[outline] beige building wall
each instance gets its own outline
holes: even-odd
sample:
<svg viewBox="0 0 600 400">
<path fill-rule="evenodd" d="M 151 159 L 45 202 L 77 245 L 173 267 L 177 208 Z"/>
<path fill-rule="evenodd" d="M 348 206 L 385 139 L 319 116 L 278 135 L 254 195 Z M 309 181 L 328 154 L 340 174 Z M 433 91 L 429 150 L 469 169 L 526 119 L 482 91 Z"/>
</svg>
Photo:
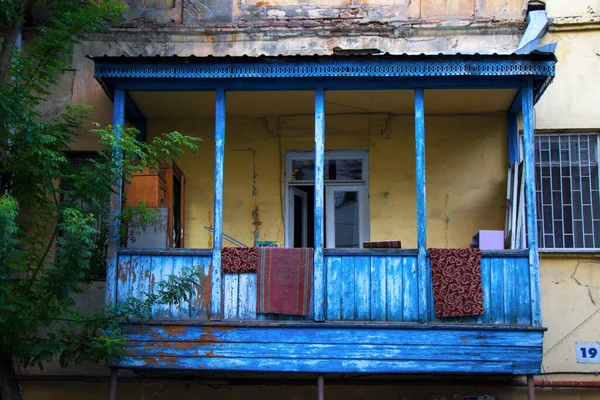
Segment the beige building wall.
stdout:
<svg viewBox="0 0 600 400">
<path fill-rule="evenodd" d="M 541 131 L 576 132 L 581 131 L 600 132 L 600 0 L 547 0 L 547 10 L 552 22 L 548 32 L 543 39 L 544 43 L 557 42 L 557 70 L 555 79 L 535 108 L 536 128 Z M 600 383 L 600 377 L 590 374 L 600 370 L 600 362 L 595 364 L 576 363 L 576 342 L 600 342 L 600 252 L 595 254 L 542 254 L 541 267 L 541 281 L 543 324 L 548 328 L 544 341 L 543 372 L 580 372 L 585 374 L 559 375 L 546 375 L 544 379 L 559 381 L 572 380 L 589 380 Z"/>
<path fill-rule="evenodd" d="M 331 54 L 336 46 L 345 49 L 377 49 L 390 52 L 489 51 L 510 52 L 516 48 L 524 28 L 525 0 L 414 0 L 410 1 L 362 0 L 234 1 L 128 0 L 133 9 L 129 24 L 75 49 L 73 69 L 61 84 L 54 110 L 69 102 L 94 104 L 96 121 L 110 124 L 113 104 L 93 78 L 93 63 L 84 55 L 222 55 Z M 476 229 L 501 229 L 503 225 L 506 160 L 505 119 L 499 116 L 431 117 L 427 117 L 428 235 L 431 247 L 465 246 Z M 286 150 L 309 149 L 313 141 L 305 129 L 273 129 L 265 119 L 244 117 L 228 119 L 225 182 L 225 232 L 250 244 L 257 224 L 263 240 L 283 241 L 282 203 L 283 195 L 283 156 Z M 547 10 L 552 23 L 543 43 L 557 42 L 557 77 L 535 108 L 537 130 L 600 131 L 600 0 L 547 0 Z M 575 357 L 576 342 L 600 342 L 600 255 L 566 254 L 558 255 L 542 254 L 541 281 L 543 323 L 549 330 L 545 333 L 543 372 L 574 372 L 570 375 L 547 375 L 536 378 L 553 381 L 584 380 L 600 382 L 600 378 L 590 373 L 600 370 L 600 364 L 577 364 Z M 344 129 L 344 124 L 327 125 L 327 149 L 369 149 L 371 239 L 401 239 L 405 247 L 415 247 L 414 152 L 412 117 L 400 115 L 391 117 L 385 130 L 370 129 L 368 120 L 360 115 L 354 122 L 359 129 Z M 149 126 L 151 134 L 175 129 L 204 138 L 197 152 L 188 154 L 179 162 L 187 177 L 186 219 L 188 247 L 210 247 L 210 236 L 202 227 L 212 223 L 213 124 L 212 119 L 152 120 Z M 315 398 L 314 388 L 207 387 L 132 383 L 119 385 L 122 398 L 197 398 L 199 393 L 216 398 L 235 398 L 254 393 L 258 397 Z M 103 384 L 58 384 L 26 383 L 24 398 L 105 398 L 109 388 Z M 420 398 L 423 388 L 402 389 L 386 387 L 332 387 L 327 393 L 339 398 Z M 437 388 L 431 385 L 426 394 L 432 398 L 458 398 L 462 395 L 492 394 L 501 399 L 526 399 L 523 388 Z M 538 399 L 600 399 L 598 390 L 567 389 L 557 390 L 537 390 Z M 75 149 L 95 149 L 94 136 L 84 133 Z M 71 374 L 103 374 L 104 368 L 72 370 Z M 254 170 L 256 174 L 257 196 L 252 196 Z M 256 206 L 260 224 L 252 218 Z M 53 368 L 50 373 L 64 373 Z"/>
</svg>

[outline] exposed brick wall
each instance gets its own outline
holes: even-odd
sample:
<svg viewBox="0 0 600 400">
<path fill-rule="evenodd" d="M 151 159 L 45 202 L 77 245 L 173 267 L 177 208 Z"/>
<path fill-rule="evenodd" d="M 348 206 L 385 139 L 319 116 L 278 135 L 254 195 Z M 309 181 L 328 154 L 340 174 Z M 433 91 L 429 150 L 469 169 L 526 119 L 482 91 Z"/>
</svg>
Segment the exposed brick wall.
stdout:
<svg viewBox="0 0 600 400">
<path fill-rule="evenodd" d="M 292 28 L 321 25 L 336 20 L 349 20 L 356 24 L 373 23 L 389 23 L 401 21 L 428 20 L 437 21 L 464 20 L 523 21 L 527 0 L 303 0 L 125 0 L 133 12 L 129 17 L 129 22 L 166 24 L 173 23 L 200 25 L 211 23 L 269 23 L 269 21 L 297 21 Z"/>
</svg>

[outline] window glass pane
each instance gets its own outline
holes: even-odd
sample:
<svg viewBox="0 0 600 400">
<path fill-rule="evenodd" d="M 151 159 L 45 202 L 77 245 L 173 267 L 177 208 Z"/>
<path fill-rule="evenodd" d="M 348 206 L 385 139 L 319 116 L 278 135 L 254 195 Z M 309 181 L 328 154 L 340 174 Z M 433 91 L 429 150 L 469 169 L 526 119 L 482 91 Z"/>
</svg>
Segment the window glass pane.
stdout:
<svg viewBox="0 0 600 400">
<path fill-rule="evenodd" d="M 309 159 L 298 160 L 292 160 L 291 173 L 292 174 L 291 181 L 314 181 L 315 168 L 314 161 Z"/>
<path fill-rule="evenodd" d="M 358 193 L 350 191 L 334 191 L 335 215 L 334 214 L 335 227 L 335 248 L 360 248 L 359 221 L 359 210 Z"/>
<path fill-rule="evenodd" d="M 564 247 L 567 248 L 572 248 L 574 247 L 573 236 L 571 235 L 566 235 L 564 239 Z M 550 247 L 549 245 L 548 247 Z"/>
<path fill-rule="evenodd" d="M 324 169 L 325 180 L 334 181 L 350 181 L 363 180 L 363 160 L 359 158 L 355 159 L 326 159 Z M 315 171 L 314 159 L 306 159 L 298 159 L 292 160 L 291 170 L 291 181 L 314 181 Z"/>
<path fill-rule="evenodd" d="M 583 248 L 583 230 L 582 221 L 575 220 L 574 225 L 575 223 L 575 230 L 574 234 L 575 246 L 577 248 Z"/>
<path fill-rule="evenodd" d="M 588 137 L 589 141 L 590 161 L 595 162 L 593 161 L 598 161 L 597 141 L 595 137 Z"/>
<path fill-rule="evenodd" d="M 559 220 L 554 223 L 554 239 L 555 247 L 562 248 L 563 246 L 563 230 L 562 221 Z"/>
<path fill-rule="evenodd" d="M 565 222 L 564 225 L 564 230 L 566 234 L 572 234 L 573 232 L 573 226 L 572 221 L 573 219 L 571 206 L 564 206 L 563 209 L 563 217 Z"/>
<path fill-rule="evenodd" d="M 325 168 L 325 179 L 332 180 L 339 180 L 343 181 L 352 180 L 362 180 L 362 169 L 363 165 L 362 159 L 342 159 L 338 160 L 327 160 Z"/>
</svg>

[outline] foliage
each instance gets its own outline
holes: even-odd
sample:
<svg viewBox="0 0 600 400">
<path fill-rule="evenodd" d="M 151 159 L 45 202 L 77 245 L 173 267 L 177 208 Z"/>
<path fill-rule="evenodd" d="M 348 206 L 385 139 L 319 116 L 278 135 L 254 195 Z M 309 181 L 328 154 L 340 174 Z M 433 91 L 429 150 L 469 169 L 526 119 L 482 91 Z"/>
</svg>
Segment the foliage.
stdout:
<svg viewBox="0 0 600 400">
<path fill-rule="evenodd" d="M 48 23 L 18 52 L 7 39 L 16 27 L 22 26 L 35 1 L 0 1 L 0 29 L 5 40 L 1 56 L 0 65 L 5 65 L 0 77 L 0 353 L 28 366 L 58 359 L 61 365 L 106 359 L 120 355 L 120 338 L 118 334 L 118 318 L 130 315 L 144 316 L 155 304 L 172 304 L 188 296 L 194 290 L 193 269 L 182 276 L 172 277 L 143 301 L 131 301 L 117 309 L 95 312 L 78 309 L 73 296 L 82 292 L 93 266 L 104 263 L 108 233 L 108 206 L 115 182 L 145 168 L 156 169 L 163 161 L 180 156 L 184 149 L 195 149 L 197 140 L 173 131 L 144 144 L 136 139 L 137 131 L 98 127 L 95 131 L 102 149 L 98 158 L 90 158 L 75 166 L 67 154 L 89 116 L 89 106 L 68 106 L 54 119 L 42 119 L 40 112 L 65 68 L 73 44 L 119 20 L 124 8 L 119 0 L 40 0 L 36 2 L 49 12 Z M 113 151 L 119 147 L 122 160 Z"/>
</svg>

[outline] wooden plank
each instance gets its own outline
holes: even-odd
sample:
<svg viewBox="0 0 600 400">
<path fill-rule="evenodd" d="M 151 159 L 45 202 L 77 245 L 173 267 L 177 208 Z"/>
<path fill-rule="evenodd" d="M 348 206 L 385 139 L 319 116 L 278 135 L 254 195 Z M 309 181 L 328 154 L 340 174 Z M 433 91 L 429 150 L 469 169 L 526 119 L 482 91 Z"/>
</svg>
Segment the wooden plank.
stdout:
<svg viewBox="0 0 600 400">
<path fill-rule="evenodd" d="M 122 325 L 122 333 L 130 340 L 156 342 L 166 341 L 193 342 L 201 343 L 205 342 L 266 343 L 302 343 L 345 344 L 401 345 L 420 344 L 424 346 L 442 345 L 455 346 L 477 345 L 494 347 L 499 346 L 537 347 L 542 345 L 543 331 L 523 328 L 506 329 L 490 327 L 440 327 L 425 326 L 421 324 L 400 325 L 388 324 L 383 327 L 354 328 L 345 324 L 341 326 L 332 326 L 312 323 L 307 326 L 294 325 L 290 326 L 229 326 L 220 324 L 212 326 L 192 325 Z"/>
<path fill-rule="evenodd" d="M 427 242 L 426 239 L 426 178 L 425 163 L 425 126 L 424 103 L 424 91 L 421 87 L 414 90 L 415 136 L 416 170 L 416 193 L 417 215 L 417 231 L 418 263 L 419 309 L 419 317 L 420 321 L 425 322 L 430 319 L 430 275 L 426 257 Z"/>
<path fill-rule="evenodd" d="M 183 347 L 180 342 L 130 342 L 126 344 L 125 351 L 130 355 L 142 358 L 150 356 L 161 356 L 182 357 L 205 356 L 228 358 L 269 358 L 292 359 L 345 359 L 419 361 L 427 362 L 446 361 L 530 361 L 537 358 L 536 347 L 526 347 L 512 346 L 496 347 L 471 345 L 463 346 L 450 346 L 444 345 L 424 346 L 417 344 L 401 345 L 335 344 L 305 343 L 204 343 L 200 346 L 193 343 Z"/>
<path fill-rule="evenodd" d="M 207 357 L 150 357 L 142 359 L 127 358 L 119 362 L 119 368 L 175 369 L 186 370 L 200 370 L 262 372 L 292 372 L 315 373 L 452 373 L 490 373 L 505 374 L 516 373 L 513 362 L 477 362 L 451 361 L 431 363 L 424 363 L 420 361 L 397 361 L 377 360 L 373 361 L 357 360 L 319 360 L 311 359 L 307 360 L 266 358 L 238 358 L 234 359 Z M 531 370 L 519 371 L 520 374 L 535 374 L 540 372 L 539 366 L 535 369 L 535 363 L 531 362 Z"/>
<path fill-rule="evenodd" d="M 170 277 L 174 274 L 174 265 L 175 257 L 167 256 L 165 259 L 164 269 L 162 273 L 162 281 L 167 282 Z M 170 319 L 176 319 L 175 315 L 177 314 L 177 303 L 174 303 L 167 306 L 166 310 L 167 314 L 166 317 Z"/>
<path fill-rule="evenodd" d="M 327 313 L 326 320 L 340 320 L 342 316 L 342 263 L 340 257 L 325 257 L 326 267 L 326 273 L 327 279 L 326 283 L 327 303 Z"/>
<path fill-rule="evenodd" d="M 341 274 L 342 272 L 342 320 L 354 320 L 356 315 L 355 297 L 356 295 L 355 266 L 355 258 L 352 256 L 341 257 L 342 265 Z"/>
<path fill-rule="evenodd" d="M 117 304 L 117 287 L 118 251 L 120 240 L 119 233 L 120 223 L 122 184 L 122 177 L 119 176 L 113 186 L 113 190 L 110 199 L 109 230 L 107 257 L 106 284 L 105 305 L 106 309 Z M 116 87 L 114 91 L 113 106 L 113 128 L 117 136 L 120 136 L 125 125 L 125 91 Z M 113 158 L 119 165 L 122 161 L 122 150 L 117 147 L 113 149 Z"/>
<path fill-rule="evenodd" d="M 196 293 L 190 299 L 190 318 L 194 320 L 200 319 L 201 320 L 209 318 L 210 310 L 210 271 L 211 257 L 207 256 L 195 256 L 193 259 L 193 265 L 199 268 L 198 285 L 196 289 Z"/>
<path fill-rule="evenodd" d="M 130 296 L 132 296 L 131 289 L 131 275 L 132 265 L 130 256 L 119 256 L 118 259 L 117 280 L 116 289 L 116 300 L 114 304 L 118 306 L 125 304 Z"/>
<path fill-rule="evenodd" d="M 212 266 L 211 269 L 211 306 L 210 318 L 214 320 L 221 320 L 223 311 L 222 300 L 222 278 L 221 251 L 223 243 L 223 199 L 224 177 L 224 162 L 226 115 L 226 95 L 224 89 L 220 88 L 216 90 L 215 131 L 215 159 L 214 182 L 213 241 Z"/>
<path fill-rule="evenodd" d="M 325 268 L 323 256 L 324 240 L 324 200 L 325 196 L 324 179 L 324 153 L 325 131 L 325 94 L 323 88 L 317 88 L 315 91 L 314 107 L 315 105 L 315 130 L 314 134 L 315 158 L 315 191 L 314 214 L 314 253 L 313 258 L 314 262 L 313 275 L 313 279 L 314 317 L 316 321 L 323 321 L 326 316 L 326 283 Z"/>
<path fill-rule="evenodd" d="M 524 166 L 525 194 L 526 205 L 527 235 L 527 242 L 529 250 L 530 294 L 530 299 L 532 319 L 532 324 L 536 326 L 541 326 L 540 282 L 539 277 L 539 263 L 536 203 L 535 165 L 535 159 L 534 155 L 535 151 L 534 137 L 535 121 L 533 105 L 533 84 L 530 79 L 521 89 L 522 97 L 522 103 Z"/>
<path fill-rule="evenodd" d="M 350 248 L 324 248 L 324 256 L 409 256 L 414 255 L 415 257 L 418 253 L 418 249 L 409 249 L 387 248 L 366 248 L 360 249 Z"/>
<path fill-rule="evenodd" d="M 517 235 L 521 230 L 518 217 L 520 209 L 520 200 L 519 202 L 521 196 L 519 182 L 519 175 L 520 177 L 519 169 L 520 163 L 518 162 L 513 165 L 513 179 L 512 184 L 511 213 L 511 217 L 512 227 L 510 233 L 510 246 L 512 250 L 519 247 L 517 244 Z"/>
<path fill-rule="evenodd" d="M 224 274 L 223 285 L 223 319 L 238 319 L 238 296 L 239 278 L 238 274 Z"/>
<path fill-rule="evenodd" d="M 188 256 L 206 256 L 210 257 L 212 254 L 212 249 L 188 248 L 122 248 L 118 250 L 118 254 L 123 255 L 146 255 L 150 256 L 155 255 Z"/>
<path fill-rule="evenodd" d="M 172 270 L 173 260 L 173 256 L 153 256 L 151 263 L 151 271 L 150 290 L 152 293 L 156 293 L 158 289 L 158 284 L 164 280 L 165 280 Z M 152 307 L 152 318 L 159 319 L 170 318 L 170 305 L 164 304 L 157 304 Z"/>
<path fill-rule="evenodd" d="M 527 258 L 513 260 L 515 262 L 514 266 L 516 271 L 516 280 L 519 286 L 517 292 L 517 324 L 530 325 L 532 324 L 531 316 L 530 297 L 530 292 L 528 289 L 530 285 L 529 264 Z"/>
<path fill-rule="evenodd" d="M 417 272 L 417 259 L 416 255 L 411 257 L 403 257 L 402 262 L 403 299 L 403 321 L 413 322 L 418 321 L 419 316 L 418 311 L 418 295 Z"/>
<path fill-rule="evenodd" d="M 371 257 L 371 302 L 370 306 L 371 310 L 371 320 L 376 321 L 382 321 L 386 320 L 386 294 L 387 290 L 386 288 L 387 284 L 386 279 L 386 257 Z"/>
<path fill-rule="evenodd" d="M 256 289 L 256 274 L 252 273 L 239 273 L 238 294 L 238 319 L 243 320 L 251 320 L 256 319 L 256 298 L 257 294 Z"/>
<path fill-rule="evenodd" d="M 489 290 L 491 298 L 490 305 L 490 322 L 496 324 L 503 324 L 505 319 L 504 296 L 504 271 L 502 259 L 493 258 L 485 261 L 489 263 L 490 273 L 490 279 L 491 285 Z"/>
<path fill-rule="evenodd" d="M 186 211 L 185 204 L 185 177 L 182 173 L 180 176 L 181 189 L 180 198 L 180 247 L 184 248 L 185 244 L 185 209 Z"/>
<path fill-rule="evenodd" d="M 433 79 L 399 79 L 387 80 L 384 85 L 380 79 L 373 79 L 372 74 L 366 74 L 369 76 L 330 80 L 326 82 L 328 90 L 413 90 L 415 86 L 434 89 L 518 89 L 522 83 L 522 76 L 487 77 L 469 75 L 463 76 L 441 77 L 437 76 Z M 323 85 L 323 79 L 303 77 L 300 79 L 270 79 L 250 78 L 242 82 L 236 79 L 212 81 L 208 79 L 152 80 L 138 80 L 130 79 L 118 84 L 122 88 L 132 91 L 172 92 L 177 91 L 211 91 L 217 87 L 223 87 L 227 90 L 262 91 L 285 91 L 313 90 L 316 86 Z M 464 71 L 462 66 L 456 69 Z M 407 60 L 408 64 L 413 62 Z"/>
<path fill-rule="evenodd" d="M 485 323 L 487 324 L 492 323 L 491 312 L 491 297 L 496 294 L 492 293 L 491 272 L 491 266 L 492 262 L 491 259 L 482 257 L 481 260 L 481 270 L 482 288 L 483 296 L 484 314 L 478 317 L 477 320 L 478 323 Z"/>
<path fill-rule="evenodd" d="M 517 114 L 509 113 L 507 118 L 508 134 L 508 156 L 509 166 L 511 166 L 515 163 L 519 161 L 519 146 L 518 123 Z"/>
<path fill-rule="evenodd" d="M 137 279 L 135 284 L 132 289 L 132 296 L 142 301 L 146 299 L 147 295 L 150 290 L 151 280 L 152 264 L 151 257 L 147 256 L 131 256 L 132 264 L 137 271 Z"/>
<path fill-rule="evenodd" d="M 505 315 L 504 322 L 506 324 L 517 324 L 517 291 L 520 287 L 520 283 L 516 281 L 516 277 L 515 264 L 513 260 L 501 259 L 502 267 L 504 271 L 504 311 Z"/>
<path fill-rule="evenodd" d="M 356 284 L 355 289 L 355 298 L 356 320 L 370 321 L 370 301 L 371 291 L 370 284 L 371 286 L 370 277 L 370 257 L 355 257 L 355 280 Z"/>
<path fill-rule="evenodd" d="M 432 289 L 428 289 L 428 295 L 429 301 L 428 305 L 429 309 L 429 313 L 428 313 L 430 321 L 437 321 L 441 320 L 437 317 L 435 309 L 435 303 L 432 285 L 433 285 L 431 274 L 429 274 L 429 282 L 428 286 Z M 430 257 L 427 257 L 426 262 L 427 269 L 430 271 L 431 269 L 431 261 Z M 457 322 L 449 319 L 445 318 L 443 323 L 448 323 Z M 421 290 L 420 286 L 418 290 Z"/>
<path fill-rule="evenodd" d="M 401 257 L 386 257 L 386 316 L 388 321 L 403 321 L 403 265 Z"/>
<path fill-rule="evenodd" d="M 182 257 L 173 257 L 173 274 L 178 276 L 182 276 L 186 272 L 187 268 L 190 268 L 193 264 L 193 257 L 187 256 Z M 189 299 L 179 302 L 172 307 L 172 317 L 179 319 L 189 319 L 190 317 Z"/>
</svg>

